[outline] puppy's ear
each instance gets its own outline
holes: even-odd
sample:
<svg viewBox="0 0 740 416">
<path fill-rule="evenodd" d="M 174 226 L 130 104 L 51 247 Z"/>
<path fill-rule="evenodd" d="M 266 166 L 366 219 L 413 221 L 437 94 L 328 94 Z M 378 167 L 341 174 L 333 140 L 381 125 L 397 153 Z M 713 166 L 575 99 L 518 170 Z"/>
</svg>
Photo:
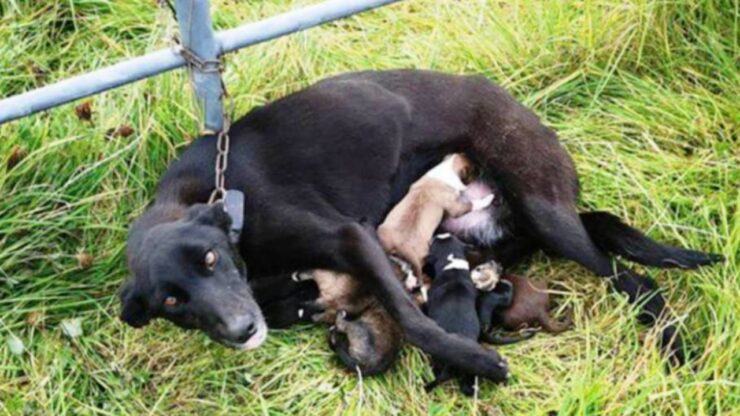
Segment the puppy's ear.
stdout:
<svg viewBox="0 0 740 416">
<path fill-rule="evenodd" d="M 223 202 L 218 202 L 211 205 L 203 205 L 195 206 L 190 210 L 192 211 L 191 218 L 195 221 L 199 222 L 203 224 L 210 225 L 223 229 L 226 233 L 229 229 L 231 222 L 229 215 L 225 212 Z"/>
<path fill-rule="evenodd" d="M 148 306 L 142 295 L 136 293 L 133 280 L 131 278 L 122 288 L 119 294 L 122 306 L 121 311 L 120 318 L 122 321 L 135 328 L 139 328 L 145 326 L 151 321 L 151 317 Z"/>
</svg>

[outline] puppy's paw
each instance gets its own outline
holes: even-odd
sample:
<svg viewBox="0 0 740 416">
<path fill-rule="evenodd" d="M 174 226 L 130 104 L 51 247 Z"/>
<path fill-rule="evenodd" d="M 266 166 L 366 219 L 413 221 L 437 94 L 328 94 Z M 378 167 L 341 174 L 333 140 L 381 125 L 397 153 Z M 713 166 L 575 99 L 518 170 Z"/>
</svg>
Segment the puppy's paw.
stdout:
<svg viewBox="0 0 740 416">
<path fill-rule="evenodd" d="M 336 315 L 335 321 L 335 325 L 334 325 L 337 330 L 343 332 L 347 332 L 347 328 L 349 324 L 348 318 L 348 314 L 346 310 L 339 310 Z"/>
<path fill-rule="evenodd" d="M 419 279 L 411 272 L 409 272 L 406 276 L 404 282 L 405 287 L 408 292 L 411 292 L 419 286 Z"/>
<path fill-rule="evenodd" d="M 468 397 L 472 397 L 475 395 L 475 391 L 477 387 L 475 380 L 475 377 L 464 377 L 460 379 L 459 387 L 462 394 Z"/>
<path fill-rule="evenodd" d="M 300 302 L 297 312 L 299 319 L 304 321 L 323 322 L 327 322 L 326 317 L 329 313 L 325 307 L 317 302 L 313 301 Z M 333 316 L 331 316 L 332 320 L 333 322 Z"/>
<path fill-rule="evenodd" d="M 314 276 L 312 271 L 296 271 L 291 274 L 291 279 L 296 282 L 300 282 L 314 279 Z"/>
<path fill-rule="evenodd" d="M 502 268 L 498 262 L 490 261 L 479 265 L 471 272 L 471 278 L 476 288 L 482 291 L 490 291 L 494 289 L 500 280 Z"/>
</svg>

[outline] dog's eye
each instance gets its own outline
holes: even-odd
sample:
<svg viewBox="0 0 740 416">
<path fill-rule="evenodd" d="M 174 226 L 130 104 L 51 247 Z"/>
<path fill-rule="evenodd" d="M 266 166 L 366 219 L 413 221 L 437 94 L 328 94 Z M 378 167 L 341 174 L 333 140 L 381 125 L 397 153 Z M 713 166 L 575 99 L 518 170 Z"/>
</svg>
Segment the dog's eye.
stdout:
<svg viewBox="0 0 740 416">
<path fill-rule="evenodd" d="M 168 296 L 164 299 L 163 304 L 168 307 L 173 307 L 177 305 L 178 303 L 178 301 L 176 297 L 174 296 Z"/>
<path fill-rule="evenodd" d="M 209 270 L 213 270 L 214 269 L 218 259 L 218 257 L 217 253 L 213 250 L 209 250 L 206 254 L 204 260 L 204 262 L 206 266 Z"/>
</svg>

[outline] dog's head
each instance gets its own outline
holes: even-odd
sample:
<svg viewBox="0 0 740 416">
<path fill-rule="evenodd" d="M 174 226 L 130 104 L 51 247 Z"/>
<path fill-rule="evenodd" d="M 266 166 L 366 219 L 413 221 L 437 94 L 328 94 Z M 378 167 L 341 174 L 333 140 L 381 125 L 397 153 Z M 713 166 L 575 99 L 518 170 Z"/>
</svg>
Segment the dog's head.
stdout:
<svg viewBox="0 0 740 416">
<path fill-rule="evenodd" d="M 247 283 L 246 267 L 237 249 L 229 240 L 230 219 L 220 202 L 213 205 L 193 205 L 177 221 L 163 222 L 136 232 L 136 224 L 129 240 L 129 264 L 133 275 L 120 291 L 122 306 L 121 319 L 133 327 L 142 327 L 155 318 L 164 318 L 183 328 L 201 330 L 214 340 L 228 346 L 241 349 L 252 349 L 261 345 L 267 336 L 267 327 L 261 311 L 255 300 Z"/>
</svg>

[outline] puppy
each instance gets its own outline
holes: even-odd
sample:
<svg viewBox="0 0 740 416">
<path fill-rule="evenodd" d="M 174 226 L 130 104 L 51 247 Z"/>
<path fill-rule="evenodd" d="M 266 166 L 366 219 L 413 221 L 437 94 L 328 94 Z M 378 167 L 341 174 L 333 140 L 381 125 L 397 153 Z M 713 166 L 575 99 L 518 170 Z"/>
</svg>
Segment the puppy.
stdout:
<svg viewBox="0 0 740 416">
<path fill-rule="evenodd" d="M 477 291 L 470 277 L 469 265 L 465 258 L 465 246 L 456 238 L 448 234 L 441 234 L 436 236 L 432 242 L 424 270 L 432 279 L 431 286 L 428 293 L 427 314 L 445 331 L 478 341 L 480 331 L 480 326 L 476 308 Z M 474 377 L 466 374 L 461 374 L 443 362 L 435 361 L 433 364 L 434 380 L 425 387 L 429 391 L 441 383 L 455 377 L 460 377 L 460 388 L 463 394 L 470 396 L 474 393 Z"/>
<path fill-rule="evenodd" d="M 480 291 L 477 301 L 477 313 L 480 321 L 481 329 L 481 341 L 497 345 L 502 345 L 516 343 L 530 338 L 535 335 L 535 331 L 527 331 L 517 336 L 506 336 L 489 332 L 489 329 L 494 315 L 498 317 L 507 309 L 511 307 L 514 295 L 513 286 L 508 280 L 501 280 L 492 290 L 486 291 Z"/>
<path fill-rule="evenodd" d="M 411 264 L 415 275 L 420 278 L 422 271 L 422 262 L 429 252 L 429 242 L 445 215 L 457 217 L 467 213 L 474 209 L 481 209 L 491 203 L 492 196 L 471 202 L 460 198 L 461 194 L 466 188 L 465 182 L 472 179 L 475 169 L 469 159 L 460 153 L 447 156 L 442 162 L 433 168 L 412 185 L 404 198 L 390 211 L 385 220 L 378 228 L 378 237 L 385 251 L 392 256 L 397 256 Z"/>
<path fill-rule="evenodd" d="M 329 337 L 329 343 L 341 362 L 348 368 L 359 369 L 363 375 L 371 375 L 380 374 L 390 367 L 397 357 L 401 347 L 402 335 L 401 329 L 380 304 L 374 304 L 353 319 L 343 309 L 338 313 L 334 325 L 330 330 Z"/>
<path fill-rule="evenodd" d="M 333 324 L 329 336 L 329 344 L 343 364 L 350 369 L 358 368 L 365 375 L 372 375 L 384 372 L 395 360 L 402 345 L 403 333 L 397 323 L 378 302 L 359 280 L 349 275 L 326 270 L 314 270 L 294 274 L 294 280 L 313 280 L 318 286 L 319 296 L 315 301 L 304 303 L 305 309 L 299 310 L 299 314 L 310 316 L 313 321 Z"/>
<path fill-rule="evenodd" d="M 501 283 L 509 282 L 513 289 L 513 297 L 508 308 L 501 310 L 494 309 L 492 315 L 485 316 L 488 312 L 478 309 L 482 314 L 481 318 L 491 322 L 492 326 L 500 327 L 506 330 L 513 331 L 538 326 L 548 333 L 555 334 L 565 331 L 571 324 L 570 317 L 564 322 L 553 322 L 550 318 L 548 310 L 550 301 L 546 285 L 540 282 L 535 282 L 523 277 L 511 275 L 503 275 Z M 532 337 L 534 332 L 524 335 L 524 339 Z M 496 339 L 496 337 L 488 335 L 484 339 Z M 503 338 L 504 342 L 509 338 Z M 485 331 L 489 329 L 484 326 Z"/>
</svg>

